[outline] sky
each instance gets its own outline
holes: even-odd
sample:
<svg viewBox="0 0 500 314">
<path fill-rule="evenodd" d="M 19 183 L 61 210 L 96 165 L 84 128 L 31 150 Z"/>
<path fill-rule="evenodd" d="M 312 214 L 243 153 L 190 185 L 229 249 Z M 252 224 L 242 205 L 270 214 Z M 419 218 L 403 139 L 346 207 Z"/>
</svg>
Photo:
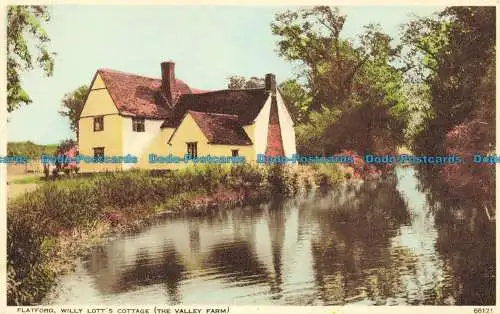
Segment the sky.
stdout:
<svg viewBox="0 0 500 314">
<path fill-rule="evenodd" d="M 97 68 L 108 68 L 157 78 L 161 77 L 160 66 L 161 61 L 171 60 L 176 63 L 175 72 L 176 77 L 183 80 L 191 87 L 208 90 L 227 88 L 228 76 L 237 75 L 262 77 L 267 73 L 275 73 L 278 83 L 294 76 L 298 66 L 279 57 L 276 51 L 277 37 L 272 35 L 270 25 L 275 14 L 294 7 L 248 6 L 167 6 L 149 5 L 143 6 L 131 5 L 123 6 L 58 5 L 50 7 L 52 19 L 44 26 L 51 39 L 50 49 L 56 53 L 54 75 L 47 79 L 39 69 L 22 74 L 22 84 L 34 102 L 18 109 L 8 115 L 7 134 L 8 142 L 29 140 L 38 144 L 54 144 L 74 136 L 69 127 L 69 120 L 58 113 L 63 95 L 85 84 L 89 86 Z M 428 16 L 443 8 L 434 6 L 353 6 L 340 8 L 341 13 L 348 16 L 341 37 L 354 39 L 368 23 L 379 23 L 384 31 L 397 41 L 401 25 L 412 19 L 412 15 Z"/>
</svg>

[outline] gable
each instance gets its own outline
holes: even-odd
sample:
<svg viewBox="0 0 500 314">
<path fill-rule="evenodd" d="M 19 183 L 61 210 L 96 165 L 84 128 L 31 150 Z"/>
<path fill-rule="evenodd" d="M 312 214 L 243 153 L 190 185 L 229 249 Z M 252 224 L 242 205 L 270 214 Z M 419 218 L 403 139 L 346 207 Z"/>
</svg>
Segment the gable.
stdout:
<svg viewBox="0 0 500 314">
<path fill-rule="evenodd" d="M 80 115 L 80 118 L 91 116 L 105 115 L 114 114 L 118 114 L 119 112 L 112 99 L 101 76 L 97 74 L 94 79 L 87 96 L 84 106 Z"/>
<path fill-rule="evenodd" d="M 106 87 L 101 75 L 99 74 L 97 74 L 91 87 L 91 89 L 97 89 L 106 88 Z"/>
<path fill-rule="evenodd" d="M 179 125 L 174 131 L 166 143 L 170 144 L 176 142 L 180 142 L 182 143 L 194 141 L 207 143 L 208 139 L 190 114 L 186 114 L 182 120 Z"/>
</svg>

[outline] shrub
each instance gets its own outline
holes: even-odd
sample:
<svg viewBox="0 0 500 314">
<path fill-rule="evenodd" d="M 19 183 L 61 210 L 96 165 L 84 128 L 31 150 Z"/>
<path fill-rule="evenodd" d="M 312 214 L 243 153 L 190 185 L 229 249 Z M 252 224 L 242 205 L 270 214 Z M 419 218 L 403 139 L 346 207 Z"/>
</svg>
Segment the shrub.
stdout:
<svg viewBox="0 0 500 314">
<path fill-rule="evenodd" d="M 274 164 L 267 166 L 267 180 L 270 186 L 271 192 L 274 193 L 286 195 L 296 193 L 298 186 L 297 173 L 292 171 L 289 167 L 284 165 L 278 164 Z"/>
<path fill-rule="evenodd" d="M 336 164 L 320 164 L 315 166 L 315 181 L 316 185 L 321 186 L 331 186 L 340 182 L 344 179 L 345 175 L 340 165 Z"/>
</svg>

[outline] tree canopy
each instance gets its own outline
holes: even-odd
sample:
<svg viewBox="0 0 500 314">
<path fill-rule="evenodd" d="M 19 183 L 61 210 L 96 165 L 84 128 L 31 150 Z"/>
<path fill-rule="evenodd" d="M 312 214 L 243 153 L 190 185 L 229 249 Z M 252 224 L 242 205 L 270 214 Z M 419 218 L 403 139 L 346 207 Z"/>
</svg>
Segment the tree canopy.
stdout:
<svg viewBox="0 0 500 314">
<path fill-rule="evenodd" d="M 40 67 L 47 76 L 52 76 L 54 69 L 54 59 L 55 53 L 49 51 L 49 47 L 50 39 L 42 24 L 50 20 L 50 16 L 47 6 L 32 6 L 14 5 L 8 7 L 7 44 L 7 111 L 11 112 L 23 104 L 30 104 L 32 101 L 27 91 L 22 87 L 21 76 L 21 72 L 32 70 L 36 66 Z"/>
<path fill-rule="evenodd" d="M 387 130 L 380 139 L 372 138 L 354 147 L 359 153 L 370 152 L 375 149 L 374 143 L 379 140 L 387 140 L 386 144 L 392 149 L 404 140 L 402 135 L 409 116 L 405 95 L 402 90 L 403 84 L 403 71 L 394 65 L 395 61 L 399 56 L 402 47 L 392 45 L 392 38 L 381 30 L 380 24 L 366 24 L 364 30 L 355 40 L 342 37 L 342 30 L 347 17 L 340 14 L 339 9 L 326 6 L 318 6 L 294 11 L 288 10 L 276 15 L 271 27 L 273 34 L 278 37 L 277 46 L 278 54 L 287 60 L 298 63 L 301 67 L 301 71 L 298 75 L 299 79 L 286 83 L 282 90 L 284 97 L 291 106 L 294 113 L 305 126 L 297 128 L 299 147 L 304 153 L 316 151 L 315 146 L 319 145 L 325 148 L 323 153 L 336 153 L 350 145 L 347 137 L 369 138 L 375 133 L 366 133 L 376 129 Z M 343 120 L 357 120 L 359 128 L 353 130 L 351 125 L 348 132 L 335 133 L 340 125 L 349 126 Z M 360 107 L 370 111 L 383 111 L 386 119 L 378 119 L 364 114 Z M 323 119 L 317 115 L 325 114 Z M 363 126 L 370 126 L 369 130 Z M 319 138 L 323 139 L 318 143 Z"/>
<path fill-rule="evenodd" d="M 78 88 L 72 92 L 65 94 L 62 100 L 61 109 L 59 112 L 59 114 L 69 119 L 70 123 L 71 130 L 75 132 L 77 138 L 78 140 L 78 125 L 79 117 L 85 103 L 86 98 L 89 88 L 87 85 L 83 85 Z"/>
</svg>

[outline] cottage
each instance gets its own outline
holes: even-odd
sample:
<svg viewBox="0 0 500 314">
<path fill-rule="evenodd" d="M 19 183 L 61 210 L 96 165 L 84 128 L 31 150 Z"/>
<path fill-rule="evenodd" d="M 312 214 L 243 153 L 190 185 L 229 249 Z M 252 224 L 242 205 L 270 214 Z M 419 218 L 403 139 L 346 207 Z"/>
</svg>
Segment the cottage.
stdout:
<svg viewBox="0 0 500 314">
<path fill-rule="evenodd" d="M 129 155 L 137 157 L 137 163 L 80 163 L 81 172 L 91 172 L 109 170 L 124 170 L 132 168 L 153 169 L 169 169 L 183 167 L 191 163 L 150 163 L 150 155 L 165 156 L 170 155 L 184 157 L 187 153 L 191 156 L 242 156 L 248 162 L 255 162 L 258 153 L 272 156 L 283 155 L 289 156 L 295 154 L 296 150 L 293 122 L 276 84 L 275 74 L 266 74 L 264 88 L 206 91 L 193 88 L 175 77 L 173 62 L 162 62 L 161 67 L 161 80 L 107 69 L 99 69 L 94 76 L 87 98 L 79 119 L 79 151 L 82 156 L 125 156 Z"/>
</svg>

